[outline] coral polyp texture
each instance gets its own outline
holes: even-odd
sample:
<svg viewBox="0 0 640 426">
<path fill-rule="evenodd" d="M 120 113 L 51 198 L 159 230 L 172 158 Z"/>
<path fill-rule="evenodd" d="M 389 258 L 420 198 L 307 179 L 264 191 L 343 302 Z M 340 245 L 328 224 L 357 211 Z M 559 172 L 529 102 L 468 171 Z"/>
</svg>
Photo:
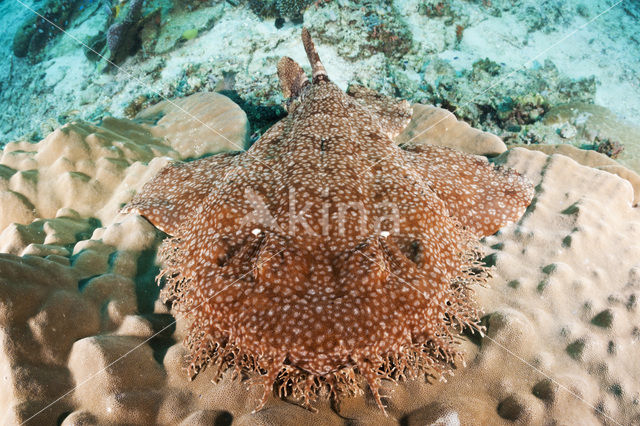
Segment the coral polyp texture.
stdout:
<svg viewBox="0 0 640 426">
<path fill-rule="evenodd" d="M 189 352 L 189 372 L 193 377 L 208 367 L 217 381 L 229 367 L 249 374 L 252 383 L 263 386 L 262 407 L 275 386 L 280 396 L 290 396 L 308 406 L 322 393 L 338 398 L 360 393 L 368 386 L 380 408 L 384 407 L 379 395 L 380 381 L 428 374 L 438 377 L 451 371 L 462 356 L 456 336 L 466 328 L 478 332 L 479 321 L 471 287 L 486 280 L 487 270 L 479 261 L 479 239 L 519 219 L 531 201 L 534 188 L 516 172 L 492 166 L 486 159 L 443 147 L 406 143 L 398 146 L 393 140 L 410 122 L 412 110 L 408 102 L 395 100 L 355 85 L 346 94 L 329 80 L 308 32 L 303 29 L 303 43 L 312 68 L 312 81 L 291 58 L 283 58 L 277 66 L 284 94 L 290 97 L 287 117 L 272 127 L 246 152 L 224 154 L 167 166 L 123 210 L 138 213 L 171 236 L 162 244 L 164 298 L 191 325 L 185 342 Z"/>
</svg>

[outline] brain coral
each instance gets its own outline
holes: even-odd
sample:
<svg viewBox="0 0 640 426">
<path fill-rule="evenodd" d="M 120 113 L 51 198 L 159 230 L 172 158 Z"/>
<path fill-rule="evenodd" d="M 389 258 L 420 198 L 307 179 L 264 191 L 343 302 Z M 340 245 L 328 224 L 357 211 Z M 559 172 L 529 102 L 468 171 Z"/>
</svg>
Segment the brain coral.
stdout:
<svg viewBox="0 0 640 426">
<path fill-rule="evenodd" d="M 307 31 L 303 29 L 303 40 L 312 69 L 312 83 L 293 59 L 283 58 L 277 67 L 285 95 L 290 97 L 288 116 L 273 127 L 245 153 L 219 155 L 188 163 L 175 163 L 162 170 L 123 211 L 141 214 L 172 237 L 163 245 L 165 295 L 175 310 L 192 322 L 186 343 L 190 351 L 190 373 L 194 376 L 205 368 L 214 368 L 218 379 L 229 366 L 252 373 L 252 382 L 264 386 L 263 405 L 275 383 L 279 392 L 309 404 L 322 391 L 341 397 L 359 392 L 367 385 L 382 408 L 378 391 L 382 379 L 398 379 L 427 372 L 438 376 L 450 370 L 459 357 L 455 335 L 466 328 L 477 329 L 478 313 L 471 299 L 471 284 L 485 281 L 486 271 L 478 262 L 478 236 L 489 235 L 521 216 L 532 197 L 532 187 L 515 172 L 495 168 L 485 160 L 446 148 L 426 145 L 396 145 L 392 139 L 408 124 L 412 111 L 407 101 L 396 101 L 359 86 L 345 94 L 328 79 Z"/>
<path fill-rule="evenodd" d="M 54 218 L 59 210 L 65 208 L 74 210 L 84 217 L 92 215 L 102 221 L 108 222 L 116 215 L 119 205 L 127 200 L 127 194 L 122 185 L 140 178 L 146 167 L 141 167 L 143 162 L 148 162 L 159 156 L 178 158 L 178 154 L 160 140 L 152 137 L 149 133 L 125 120 L 106 118 L 101 128 L 82 122 L 71 123 L 57 130 L 38 143 L 23 141 L 7 144 L 0 157 L 0 197 L 11 202 L 0 204 L 0 231 L 12 222 L 28 224 L 35 218 Z M 160 167 L 162 162 L 157 160 L 153 166 Z"/>
<path fill-rule="evenodd" d="M 248 126 L 245 114 L 237 105 L 222 95 L 210 93 L 194 95 L 171 103 L 163 102 L 140 114 L 138 119 L 146 123 L 143 127 L 130 121 L 106 117 L 99 127 L 82 122 L 69 123 L 36 144 L 25 141 L 8 143 L 0 155 L 0 232 L 11 223 L 28 224 L 36 218 L 54 218 L 60 209 L 73 209 L 83 217 L 95 217 L 103 223 L 109 223 L 114 218 L 122 204 L 126 203 L 137 186 L 159 170 L 167 161 L 156 157 L 179 159 L 231 149 L 240 149 L 245 146 Z M 197 136 L 201 142 L 185 147 L 185 140 L 191 136 Z M 151 162 L 151 170 L 145 165 Z M 195 134 L 193 128 L 199 129 Z"/>
</svg>

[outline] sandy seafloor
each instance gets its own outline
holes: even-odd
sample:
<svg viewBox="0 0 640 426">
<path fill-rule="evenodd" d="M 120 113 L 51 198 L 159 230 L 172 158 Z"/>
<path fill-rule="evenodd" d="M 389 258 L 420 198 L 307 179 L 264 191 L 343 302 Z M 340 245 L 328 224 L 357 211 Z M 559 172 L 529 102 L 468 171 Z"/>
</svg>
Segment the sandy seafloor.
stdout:
<svg viewBox="0 0 640 426">
<path fill-rule="evenodd" d="M 14 33 L 31 12 L 16 0 L 0 0 L 0 147 L 0 215 L 0 422 L 4 424 L 166 424 L 412 424 L 640 424 L 640 371 L 637 354 L 640 343 L 640 215 L 636 206 L 640 198 L 640 6 L 637 1 L 434 1 L 352 2 L 333 0 L 310 6 L 303 15 L 331 77 L 342 89 L 354 81 L 389 95 L 447 108 L 474 127 L 497 134 L 506 142 L 456 121 L 443 109 L 416 106 L 414 121 L 398 143 L 428 128 L 417 142 L 449 145 L 470 153 L 490 156 L 525 175 L 535 186 L 534 202 L 520 221 L 483 240 L 488 262 L 495 265 L 494 279 L 477 293 L 489 334 L 483 339 L 463 340 L 468 364 L 446 383 L 427 384 L 421 379 L 385 388 L 389 417 L 382 414 L 369 394 L 347 399 L 339 407 L 321 399 L 318 414 L 272 397 L 264 410 L 254 414 L 257 393 L 229 376 L 212 386 L 206 373 L 191 383 L 182 371 L 184 323 L 173 324 L 173 315 L 157 298 L 155 254 L 162 235 L 142 218 L 117 216 L 118 209 L 171 159 L 187 159 L 247 145 L 283 113 L 274 65 L 283 54 L 292 57 L 308 69 L 300 41 L 301 24 L 288 21 L 278 30 L 274 18 L 258 17 L 242 2 L 147 0 L 144 15 L 160 7 L 161 18 L 146 46 L 106 73 L 78 46 L 108 26 L 105 1 L 86 1 L 70 21 L 67 35 L 55 36 L 33 60 L 12 55 Z M 179 103 L 202 122 L 187 121 L 165 104 L 163 121 L 143 125 L 111 118 L 129 118 L 162 100 L 221 90 L 242 105 L 243 110 L 219 94 L 195 95 Z M 588 147 L 606 140 L 625 146 L 617 161 L 595 152 L 558 144 Z M 229 141 L 213 136 L 202 124 L 218 129 Z M 197 37 L 181 40 L 184 31 L 198 29 Z M 20 1 L 38 11 L 45 2 Z M 74 120 L 86 121 L 55 130 Z"/>
</svg>

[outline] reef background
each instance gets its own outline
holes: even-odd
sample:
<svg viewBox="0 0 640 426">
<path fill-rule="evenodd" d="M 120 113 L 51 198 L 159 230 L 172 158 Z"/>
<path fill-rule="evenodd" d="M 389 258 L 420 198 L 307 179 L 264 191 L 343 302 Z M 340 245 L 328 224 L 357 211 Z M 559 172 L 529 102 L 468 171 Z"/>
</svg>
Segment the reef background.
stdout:
<svg viewBox="0 0 640 426">
<path fill-rule="evenodd" d="M 396 1 L 392 3 L 294 0 L 217 2 L 128 1 L 124 2 L 0 0 L 2 31 L 0 134 L 0 305 L 0 424 L 95 424 L 336 424 L 640 424 L 640 367 L 636 360 L 640 341 L 640 209 L 640 176 L 594 150 L 614 157 L 631 169 L 640 170 L 638 134 L 638 1 L 623 1 L 585 28 L 581 28 L 616 2 Z M 301 22 L 310 27 L 330 76 L 344 89 L 351 80 L 391 95 L 443 107 L 414 104 L 414 117 L 396 141 L 443 145 L 487 157 L 526 176 L 535 186 L 534 202 L 520 221 L 483 240 L 486 264 L 496 267 L 490 284 L 476 289 L 488 333 L 461 341 L 468 362 L 446 384 L 415 380 L 385 388 L 386 417 L 370 393 L 349 398 L 337 407 L 325 399 L 317 414 L 273 396 L 263 411 L 253 412 L 260 395 L 227 373 L 216 386 L 210 369 L 191 382 L 183 372 L 187 325 L 158 300 L 156 253 L 164 235 L 139 216 L 119 216 L 120 208 L 171 160 L 185 160 L 247 146 L 284 113 L 275 71 L 277 58 L 286 54 L 305 64 L 299 41 Z M 68 29 L 70 36 L 56 35 L 19 3 L 46 13 Z M 80 47 L 71 36 L 104 53 L 122 68 L 115 68 Z M 528 144 L 508 150 L 502 139 L 467 124 L 499 134 L 509 146 Z M 157 101 L 189 95 L 172 103 Z"/>
<path fill-rule="evenodd" d="M 132 117 L 143 108 L 162 100 L 204 91 L 222 91 L 241 104 L 250 118 L 254 139 L 282 115 L 282 99 L 274 73 L 276 61 L 285 54 L 301 61 L 297 44 L 302 21 L 313 32 L 330 73 L 342 88 L 355 81 L 383 93 L 444 107 L 472 125 L 496 133 L 510 145 L 518 143 L 568 143 L 595 148 L 609 141 L 600 151 L 616 156 L 621 145 L 626 147 L 620 158 L 637 171 L 638 132 L 604 131 L 597 121 L 621 120 L 610 127 L 640 126 L 640 7 L 638 2 L 624 1 L 607 11 L 615 1 L 591 1 L 475 0 L 317 1 L 254 1 L 146 0 L 134 20 L 137 27 L 127 37 L 107 41 L 118 44 L 118 54 L 105 48 L 105 35 L 112 24 L 125 21 L 134 1 L 85 0 L 61 2 L 1 0 L 0 5 L 2 32 L 0 76 L 0 147 L 12 140 L 38 141 L 60 125 L 79 118 L 98 124 L 105 116 Z M 582 112 L 584 104 L 595 104 L 609 109 L 588 108 L 581 118 L 569 117 L 555 106 L 578 102 Z M 70 34 L 64 36 L 47 24 L 32 24 L 34 14 L 27 7 L 51 17 Z M 119 63 L 116 69 L 89 51 L 88 46 Z M 31 40 L 16 42 L 16 33 L 38 32 Z M 25 57 L 15 57 L 21 48 Z"/>
</svg>

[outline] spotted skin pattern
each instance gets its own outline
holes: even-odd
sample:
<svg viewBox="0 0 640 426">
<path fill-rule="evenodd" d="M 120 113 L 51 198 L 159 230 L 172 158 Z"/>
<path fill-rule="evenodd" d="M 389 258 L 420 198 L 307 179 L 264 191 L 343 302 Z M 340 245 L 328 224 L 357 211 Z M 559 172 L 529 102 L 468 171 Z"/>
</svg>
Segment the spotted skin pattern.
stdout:
<svg viewBox="0 0 640 426">
<path fill-rule="evenodd" d="M 282 397 L 291 397 L 308 406 L 323 392 L 334 398 L 361 393 L 368 386 L 380 407 L 384 409 L 378 390 L 382 379 L 398 380 L 427 373 L 437 377 L 450 371 L 462 355 L 457 349 L 458 334 L 467 327 L 478 332 L 478 309 L 474 304 L 470 287 L 487 280 L 487 269 L 479 263 L 478 239 L 520 218 L 534 193 L 525 179 L 511 171 L 497 169 L 483 159 L 438 146 L 397 146 L 392 139 L 409 123 L 411 106 L 356 86 L 346 94 L 328 79 L 307 31 L 303 29 L 303 39 L 314 73 L 310 82 L 293 60 L 284 57 L 278 68 L 284 92 L 294 96 L 288 104 L 288 116 L 275 125 L 246 152 L 225 154 L 167 166 L 123 209 L 143 216 L 171 236 L 162 246 L 164 299 L 172 302 L 173 310 L 192 324 L 186 341 L 192 378 L 205 368 L 215 368 L 217 378 L 230 367 L 251 377 L 251 383 L 265 386 L 260 408 L 274 389 Z"/>
</svg>

